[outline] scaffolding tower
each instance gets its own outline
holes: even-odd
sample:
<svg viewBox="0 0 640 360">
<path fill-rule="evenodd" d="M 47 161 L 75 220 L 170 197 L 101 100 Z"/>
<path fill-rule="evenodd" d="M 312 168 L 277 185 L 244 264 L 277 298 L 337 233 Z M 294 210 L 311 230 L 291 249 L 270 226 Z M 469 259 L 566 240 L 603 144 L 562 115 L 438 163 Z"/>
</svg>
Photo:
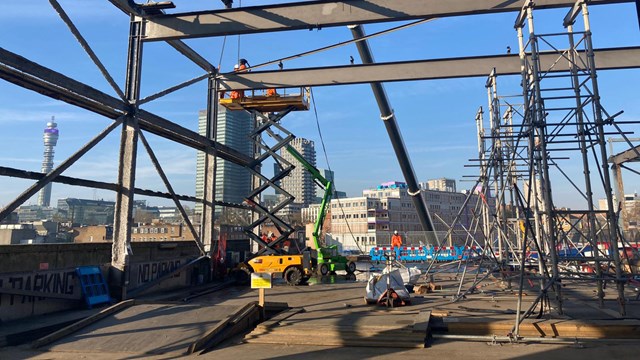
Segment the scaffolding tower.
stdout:
<svg viewBox="0 0 640 360">
<path fill-rule="evenodd" d="M 472 285 L 464 292 L 462 286 L 466 272 L 465 263 L 455 302 L 477 288 L 477 284 L 491 272 L 499 272 L 510 288 L 512 279 L 518 281 L 518 303 L 512 336 L 518 337 L 520 322 L 537 311 L 540 315 L 555 310 L 563 314 L 563 287 L 586 281 L 595 283 L 599 308 L 605 307 L 605 289 L 608 283 L 615 283 L 615 299 L 620 315 L 625 316 L 625 284 L 633 274 L 627 250 L 636 251 L 625 239 L 619 228 L 611 181 L 607 166 L 608 157 L 605 136 L 620 136 L 630 147 L 630 152 L 636 150 L 623 127 L 637 122 L 615 120 L 622 112 L 611 114 L 603 107 L 598 87 L 587 1 L 578 0 L 562 21 L 566 32 L 550 34 L 537 34 L 534 27 L 534 2 L 526 1 L 516 20 L 515 27 L 518 35 L 522 93 L 516 96 L 502 96 L 498 93 L 496 68 L 491 72 L 487 80 L 489 128 L 484 127 L 485 111 L 480 107 L 475 118 L 478 134 L 478 166 L 480 174 L 473 189 L 484 201 L 477 204 L 475 213 L 482 227 L 484 252 L 478 268 L 488 271 L 483 278 L 478 270 Z M 554 191 L 570 193 L 583 204 L 577 209 L 559 208 L 554 201 Z M 523 289 L 526 280 L 530 287 L 538 283 L 539 293 L 524 312 Z M 578 164 L 584 177 L 571 177 L 566 169 L 570 164 Z M 596 208 L 596 193 L 603 195 L 607 209 Z M 541 61 L 541 54 L 552 54 L 553 61 Z M 581 19 L 582 30 L 575 30 L 577 19 Z M 485 200 L 490 198 L 493 191 L 494 208 Z"/>
</svg>

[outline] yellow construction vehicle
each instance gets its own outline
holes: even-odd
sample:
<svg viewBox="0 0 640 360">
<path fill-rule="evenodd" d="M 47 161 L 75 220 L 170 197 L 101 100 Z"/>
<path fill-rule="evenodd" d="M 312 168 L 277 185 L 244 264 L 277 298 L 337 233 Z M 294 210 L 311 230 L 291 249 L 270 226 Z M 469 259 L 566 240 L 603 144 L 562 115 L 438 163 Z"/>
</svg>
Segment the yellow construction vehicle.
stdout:
<svg viewBox="0 0 640 360">
<path fill-rule="evenodd" d="M 281 277 L 290 285 L 298 285 L 308 280 L 313 275 L 315 266 L 313 266 L 310 251 L 306 250 L 303 254 L 281 255 L 267 255 L 255 257 L 249 260 L 246 264 L 250 267 L 249 271 L 261 273 L 270 273 L 274 276 Z"/>
</svg>

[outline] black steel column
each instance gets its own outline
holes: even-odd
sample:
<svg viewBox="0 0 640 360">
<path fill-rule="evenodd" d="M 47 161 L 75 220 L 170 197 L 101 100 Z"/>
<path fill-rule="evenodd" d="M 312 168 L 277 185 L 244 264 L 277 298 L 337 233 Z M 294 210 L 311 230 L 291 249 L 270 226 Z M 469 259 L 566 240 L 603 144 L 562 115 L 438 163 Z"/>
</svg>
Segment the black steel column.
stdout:
<svg viewBox="0 0 640 360">
<path fill-rule="evenodd" d="M 208 148 L 204 154 L 204 188 L 200 236 L 205 248 L 205 253 L 213 257 L 218 245 L 214 228 L 215 218 L 215 210 L 216 168 L 218 159 L 216 158 L 214 149 Z M 208 80 L 207 106 L 206 123 L 206 137 L 216 142 L 218 107 L 218 93 L 217 91 L 218 83 L 215 77 L 216 73 L 212 73 Z"/>
<path fill-rule="evenodd" d="M 416 177 L 401 135 L 399 128 L 382 84 L 378 82 L 371 82 L 370 84 L 380 110 L 382 120 L 383 120 L 400 166 L 408 186 L 408 192 L 412 199 L 418 215 L 421 224 L 424 231 L 431 232 L 435 230 L 425 201 L 421 194 Z M 361 40 L 356 43 L 361 59 L 364 64 L 373 64 L 374 60 L 370 49 L 366 40 Z M 359 25 L 349 26 L 355 40 L 365 36 L 363 28 Z"/>
</svg>

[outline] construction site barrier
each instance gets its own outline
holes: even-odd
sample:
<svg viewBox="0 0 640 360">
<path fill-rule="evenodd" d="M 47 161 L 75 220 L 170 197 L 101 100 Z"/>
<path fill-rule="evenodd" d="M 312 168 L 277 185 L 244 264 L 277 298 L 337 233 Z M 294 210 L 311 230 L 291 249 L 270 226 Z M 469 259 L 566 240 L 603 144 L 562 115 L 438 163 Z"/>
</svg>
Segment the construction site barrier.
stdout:
<svg viewBox="0 0 640 360">
<path fill-rule="evenodd" d="M 429 245 L 424 245 L 420 246 L 405 246 L 397 247 L 392 250 L 391 246 L 381 246 L 375 247 L 370 250 L 370 256 L 372 261 L 385 261 L 389 255 L 393 254 L 398 261 L 407 262 L 413 262 L 430 261 L 435 257 L 437 261 L 445 261 L 466 260 L 478 256 L 482 253 L 482 249 L 478 247 L 461 246 L 441 247 L 436 247 Z"/>
</svg>

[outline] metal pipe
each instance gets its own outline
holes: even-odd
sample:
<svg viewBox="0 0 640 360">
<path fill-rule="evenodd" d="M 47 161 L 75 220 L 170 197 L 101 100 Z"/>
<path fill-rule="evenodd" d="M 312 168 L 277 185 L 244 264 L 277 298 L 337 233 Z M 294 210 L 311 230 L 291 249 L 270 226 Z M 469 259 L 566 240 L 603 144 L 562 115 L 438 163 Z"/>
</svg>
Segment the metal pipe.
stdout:
<svg viewBox="0 0 640 360">
<path fill-rule="evenodd" d="M 165 186 L 181 215 L 183 220 L 194 237 L 195 242 L 200 251 L 200 255 L 205 255 L 204 245 L 202 243 L 199 235 L 190 220 L 184 208 L 180 202 L 171 184 L 157 158 L 153 150 L 140 129 L 138 129 L 138 134 L 139 138 L 146 150 L 157 172 Z"/>
<path fill-rule="evenodd" d="M 604 342 L 608 343 L 612 342 L 633 343 L 637 342 L 637 339 L 609 339 L 611 338 L 603 339 L 577 338 L 563 338 L 559 337 L 551 338 L 527 338 L 523 337 L 516 339 L 506 336 L 482 335 L 467 335 L 445 334 L 432 334 L 432 339 L 466 340 L 473 341 L 493 342 L 526 343 L 543 343 L 566 344 L 574 344 L 582 342 Z"/>
<path fill-rule="evenodd" d="M 594 203 L 590 172 L 590 168 L 587 147 L 587 140 L 585 136 L 585 123 L 584 118 L 582 96 L 580 88 L 579 71 L 577 64 L 577 60 L 575 57 L 575 45 L 573 25 L 568 25 L 567 30 L 569 37 L 570 50 L 569 55 L 571 65 L 570 70 L 572 77 L 572 82 L 576 105 L 576 110 L 575 114 L 577 122 L 579 143 L 582 159 L 584 179 L 585 179 L 585 191 L 587 199 L 588 212 L 587 214 L 589 227 L 588 231 L 589 235 L 588 241 L 594 250 L 596 277 L 600 279 L 602 274 L 601 273 L 600 254 L 597 250 L 597 243 L 595 231 L 596 229 L 596 222 L 594 210 Z M 597 295 L 600 308 L 604 308 L 604 299 L 603 282 L 597 279 Z"/>
<path fill-rule="evenodd" d="M 428 210 L 427 204 L 423 198 L 411 163 L 392 109 L 382 84 L 378 82 L 371 82 L 370 84 L 380 110 L 382 119 L 385 125 L 401 169 L 408 187 L 408 193 L 412 199 L 419 219 L 423 229 L 426 232 L 431 232 L 434 238 L 436 237 L 434 226 Z M 356 43 L 361 59 L 364 64 L 371 64 L 375 62 L 371 51 L 366 40 L 363 40 Z M 359 25 L 349 26 L 355 40 L 365 37 L 364 29 Z"/>
<path fill-rule="evenodd" d="M 558 260 L 556 252 L 557 236 L 556 230 L 549 169 L 549 161 L 547 149 L 547 139 L 546 118 L 540 85 L 540 70 L 538 40 L 534 30 L 533 15 L 533 7 L 527 7 L 527 19 L 529 30 L 532 64 L 533 104 L 535 109 L 532 113 L 532 124 L 534 128 L 538 130 L 539 144 L 535 147 L 537 165 L 540 172 L 541 197 L 543 210 L 543 228 L 548 241 L 548 251 L 551 258 L 552 274 L 552 282 L 555 283 L 558 278 Z M 563 314 L 561 287 L 558 283 L 554 288 L 558 305 L 558 313 Z"/>
<path fill-rule="evenodd" d="M 585 28 L 585 42 L 587 49 L 587 62 L 592 83 L 593 100 L 595 113 L 595 121 L 598 143 L 600 150 L 600 162 L 602 169 L 602 177 L 607 203 L 607 214 L 609 225 L 609 239 L 611 255 L 615 265 L 616 283 L 617 287 L 619 308 L 622 316 L 626 315 L 625 297 L 624 290 L 624 282 L 622 278 L 621 264 L 618 247 L 617 219 L 612 198 L 612 190 L 610 177 L 608 172 L 606 143 L 604 133 L 604 120 L 602 114 L 602 107 L 600 103 L 600 96 L 596 73 L 596 67 L 591 34 L 588 8 L 586 3 L 582 3 L 582 8 L 583 20 Z"/>
</svg>

